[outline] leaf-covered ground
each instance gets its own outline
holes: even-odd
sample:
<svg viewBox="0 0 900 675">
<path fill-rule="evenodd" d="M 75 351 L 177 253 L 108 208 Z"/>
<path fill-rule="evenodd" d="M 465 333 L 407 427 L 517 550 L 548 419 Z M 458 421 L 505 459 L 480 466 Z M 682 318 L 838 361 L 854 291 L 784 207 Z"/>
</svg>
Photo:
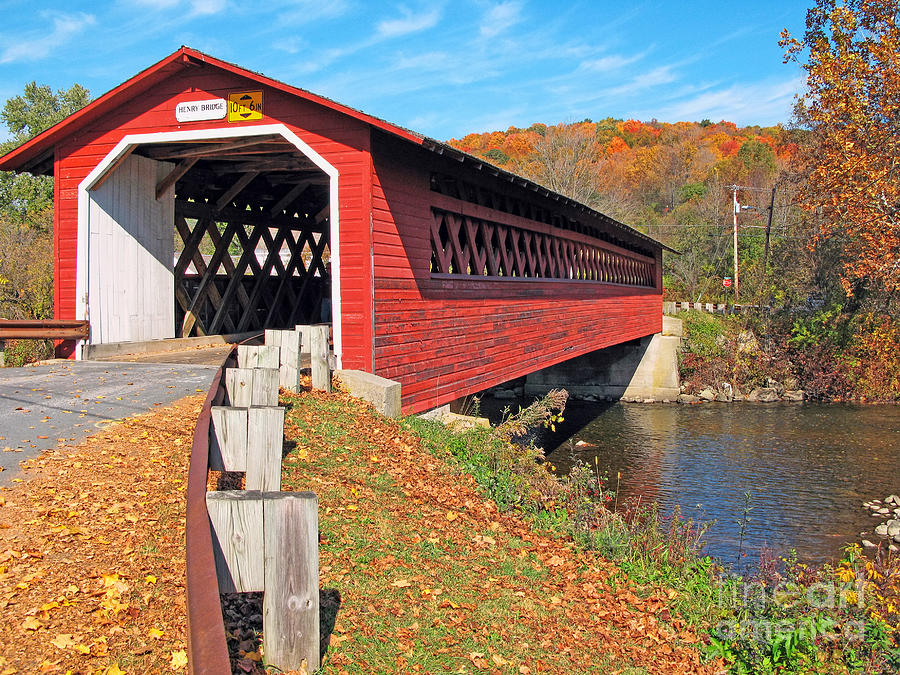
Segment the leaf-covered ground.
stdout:
<svg viewBox="0 0 900 675">
<path fill-rule="evenodd" d="M 203 397 L 194 396 L 153 412 L 113 424 L 74 447 L 61 447 L 25 464 L 23 476 L 0 494 L 0 674 L 25 673 L 169 673 L 186 671 L 184 577 L 184 490 L 191 437 Z"/>
<path fill-rule="evenodd" d="M 661 590 L 630 588 L 614 566 L 593 555 L 576 553 L 567 542 L 537 533 L 523 519 L 502 512 L 479 496 L 471 478 L 423 449 L 417 437 L 401 423 L 385 419 L 345 394 L 304 393 L 289 397 L 284 489 L 312 489 L 320 495 L 321 583 L 336 619 L 329 637 L 323 672 L 660 673 L 708 672 L 695 648 L 698 639 L 668 607 L 670 598 Z M 50 451 L 27 465 L 21 480 L 0 493 L 0 673 L 168 673 L 185 671 L 184 536 L 184 484 L 192 432 L 201 401 L 195 396 L 153 413 L 112 425 L 79 445 Z M 247 634 L 240 637 L 250 657 L 236 660 L 242 670 L 256 670 L 259 656 Z"/>
<path fill-rule="evenodd" d="M 323 670 L 328 673 L 392 672 L 605 673 L 670 673 L 713 672 L 712 667 L 703 665 L 695 646 L 699 639 L 669 608 L 665 591 L 629 587 L 613 565 L 592 554 L 578 554 L 567 542 L 537 533 L 522 518 L 499 512 L 494 504 L 479 497 L 473 480 L 423 449 L 417 437 L 400 422 L 384 419 L 348 395 L 307 393 L 289 397 L 286 437 L 297 444 L 285 460 L 284 489 L 311 489 L 320 495 L 321 587 L 339 592 L 341 599 Z"/>
</svg>

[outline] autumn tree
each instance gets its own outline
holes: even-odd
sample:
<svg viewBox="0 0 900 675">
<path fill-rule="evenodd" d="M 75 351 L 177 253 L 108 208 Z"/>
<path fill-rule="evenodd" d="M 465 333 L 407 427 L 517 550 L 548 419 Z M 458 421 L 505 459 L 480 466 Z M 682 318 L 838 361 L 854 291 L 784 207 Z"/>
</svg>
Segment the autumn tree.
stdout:
<svg viewBox="0 0 900 675">
<path fill-rule="evenodd" d="M 89 91 L 76 83 L 67 89 L 61 89 L 54 93 L 49 86 L 41 85 L 31 82 L 25 86 L 23 94 L 9 99 L 0 112 L 0 117 L 7 127 L 11 137 L 9 141 L 0 144 L 0 156 L 7 153 L 86 105 L 90 100 Z M 53 183 L 51 178 L 0 172 L 0 214 L 21 222 L 31 214 L 36 214 L 51 207 L 53 202 Z M 32 224 L 38 225 L 47 219 L 39 219 Z"/>
<path fill-rule="evenodd" d="M 807 91 L 797 105 L 798 119 L 810 129 L 812 140 L 803 153 L 809 169 L 807 182 L 798 197 L 803 207 L 819 216 L 813 241 L 816 246 L 839 244 L 843 251 L 842 285 L 849 294 L 857 287 L 867 285 L 893 292 L 900 290 L 900 35 L 897 0 L 820 0 L 807 12 L 806 31 L 799 40 L 784 31 L 781 43 L 786 49 L 786 59 L 801 63 L 807 72 Z"/>
<path fill-rule="evenodd" d="M 537 136 L 533 143 L 533 151 L 526 161 L 521 162 L 515 167 L 518 172 L 556 192 L 588 205 L 594 205 L 597 192 L 595 180 L 596 170 L 604 155 L 601 147 L 596 140 L 593 124 L 584 123 L 575 125 L 566 125 L 562 124 L 548 127 L 542 136 Z"/>
</svg>

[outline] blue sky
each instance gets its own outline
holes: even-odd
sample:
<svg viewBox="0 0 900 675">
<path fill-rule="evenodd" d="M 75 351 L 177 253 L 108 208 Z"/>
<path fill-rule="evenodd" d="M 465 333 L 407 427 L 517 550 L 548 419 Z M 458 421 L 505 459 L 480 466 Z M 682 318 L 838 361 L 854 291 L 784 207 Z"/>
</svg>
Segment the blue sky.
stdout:
<svg viewBox="0 0 900 675">
<path fill-rule="evenodd" d="M 735 4 L 719 2 L 542 2 L 535 0 L 481 0 L 376 2 L 363 0 L 116 0 L 79 3 L 32 0 L 0 0 L 0 102 L 17 94 L 32 80 L 58 88 L 77 82 L 100 95 L 184 44 L 442 140 L 472 132 L 608 117 L 668 121 L 712 119 L 766 125 L 789 121 L 793 98 L 803 87 L 803 72 L 795 65 L 784 65 L 777 39 L 782 28 L 801 33 L 809 0 Z"/>
</svg>

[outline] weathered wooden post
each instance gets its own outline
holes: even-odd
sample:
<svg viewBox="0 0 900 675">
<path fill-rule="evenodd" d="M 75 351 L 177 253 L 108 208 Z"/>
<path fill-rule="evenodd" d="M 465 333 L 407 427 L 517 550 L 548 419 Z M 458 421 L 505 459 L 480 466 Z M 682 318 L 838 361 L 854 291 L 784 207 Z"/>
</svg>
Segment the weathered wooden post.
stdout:
<svg viewBox="0 0 900 675">
<path fill-rule="evenodd" d="M 264 591 L 264 522 L 262 492 L 237 490 L 206 492 L 206 502 L 212 530 L 218 584 L 220 593 Z"/>
<path fill-rule="evenodd" d="M 228 368 L 225 373 L 226 389 L 230 405 L 234 407 L 267 406 L 277 406 L 278 400 L 278 382 L 279 372 L 277 368 Z"/>
<path fill-rule="evenodd" d="M 283 331 L 279 329 L 264 329 L 264 341 L 265 345 L 270 346 L 280 347 L 281 343 L 281 336 Z"/>
<path fill-rule="evenodd" d="M 319 588 L 318 571 L 318 506 L 316 494 L 309 492 L 224 491 L 207 493 L 207 504 L 214 541 L 217 578 L 221 592 L 244 592 L 263 591 L 263 645 L 267 663 L 282 670 L 299 670 L 304 667 L 311 673 L 320 666 Z"/>
<path fill-rule="evenodd" d="M 280 385 L 291 391 L 298 391 L 301 362 L 302 336 L 300 332 L 295 330 L 291 331 L 281 331 L 280 362 Z"/>
<path fill-rule="evenodd" d="M 246 490 L 279 491 L 280 487 L 285 409 L 280 407 L 251 407 L 248 411 L 247 440 Z"/>
<path fill-rule="evenodd" d="M 310 351 L 311 333 L 312 325 L 299 324 L 295 326 L 295 330 L 301 334 L 301 347 L 303 351 L 308 353 Z"/>
<path fill-rule="evenodd" d="M 209 469 L 217 471 L 247 471 L 248 417 L 248 408 L 213 406 L 211 410 L 210 448 Z"/>
<path fill-rule="evenodd" d="M 279 347 L 268 345 L 239 345 L 237 348 L 237 359 L 239 368 L 279 368 Z"/>
<path fill-rule="evenodd" d="M 263 617 L 263 646 L 267 661 L 282 668 L 300 669 L 304 662 L 309 673 L 319 667 L 319 638 L 318 503 L 315 493 L 282 493 L 266 494 L 263 503 L 263 511 L 265 543 Z"/>
<path fill-rule="evenodd" d="M 331 375 L 328 360 L 330 326 L 326 324 L 319 324 L 311 327 L 310 347 L 311 369 L 312 388 L 331 392 Z"/>
</svg>

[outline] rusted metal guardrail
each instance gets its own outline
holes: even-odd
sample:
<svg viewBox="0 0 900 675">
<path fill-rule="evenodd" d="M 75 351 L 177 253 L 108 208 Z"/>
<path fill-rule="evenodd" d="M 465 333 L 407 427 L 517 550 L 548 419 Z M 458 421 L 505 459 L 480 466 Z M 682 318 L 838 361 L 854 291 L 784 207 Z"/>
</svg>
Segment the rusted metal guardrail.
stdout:
<svg viewBox="0 0 900 675">
<path fill-rule="evenodd" d="M 34 320 L 0 319 L 0 341 L 11 339 L 87 339 L 90 333 L 89 322 L 85 320 Z"/>
<path fill-rule="evenodd" d="M 206 504 L 206 496 L 209 465 L 209 431 L 212 405 L 221 405 L 225 398 L 224 375 L 225 367 L 236 363 L 235 349 L 216 372 L 196 424 L 190 458 L 186 500 L 186 544 L 187 643 L 189 672 L 195 675 L 223 675 L 231 672 L 218 586 L 210 525 Z"/>
</svg>

